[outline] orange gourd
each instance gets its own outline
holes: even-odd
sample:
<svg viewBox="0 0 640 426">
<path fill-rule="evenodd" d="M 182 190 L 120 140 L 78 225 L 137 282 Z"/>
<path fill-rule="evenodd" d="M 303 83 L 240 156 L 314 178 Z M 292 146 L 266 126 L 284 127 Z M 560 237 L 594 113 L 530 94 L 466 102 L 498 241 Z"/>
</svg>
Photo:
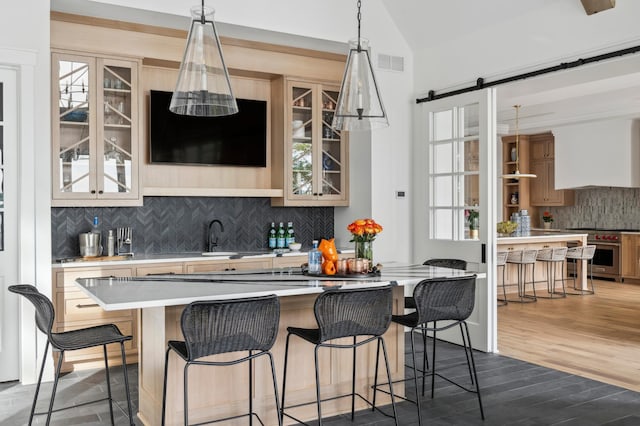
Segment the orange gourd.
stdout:
<svg viewBox="0 0 640 426">
<path fill-rule="evenodd" d="M 318 248 L 322 254 L 323 258 L 330 261 L 335 262 L 338 260 L 338 253 L 335 245 L 334 238 L 328 240 L 322 239 L 318 247 Z"/>
<path fill-rule="evenodd" d="M 322 267 L 323 274 L 328 275 L 335 275 L 336 273 L 336 267 L 334 262 L 330 260 L 325 260 L 325 262 L 323 262 Z"/>
</svg>

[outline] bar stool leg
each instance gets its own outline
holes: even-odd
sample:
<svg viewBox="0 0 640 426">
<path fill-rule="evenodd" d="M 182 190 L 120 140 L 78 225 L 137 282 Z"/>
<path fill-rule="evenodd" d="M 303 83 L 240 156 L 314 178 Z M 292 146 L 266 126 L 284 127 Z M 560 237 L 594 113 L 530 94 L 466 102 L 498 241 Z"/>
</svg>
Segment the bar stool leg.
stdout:
<svg viewBox="0 0 640 426">
<path fill-rule="evenodd" d="M 316 390 L 317 400 L 318 422 L 318 426 L 322 426 L 322 421 L 321 402 L 319 373 L 319 369 L 318 354 L 319 346 L 316 345 L 314 351 L 315 372 L 316 380 Z"/>
<path fill-rule="evenodd" d="M 279 404 L 279 400 L 277 382 L 275 367 L 273 356 L 271 352 L 266 352 L 269 358 L 272 376 L 272 379 L 274 391 L 274 396 L 276 407 L 278 418 L 278 426 L 282 426 L 283 422 L 282 418 L 280 414 L 281 412 L 281 408 Z"/>
<path fill-rule="evenodd" d="M 419 426 L 423 425 L 422 424 L 422 419 L 420 403 L 420 397 L 418 394 L 418 384 L 417 377 L 418 371 L 416 367 L 415 345 L 414 336 L 414 328 L 411 331 L 411 346 L 413 363 L 414 377 L 414 383 L 416 395 L 415 394 L 418 414 L 418 422 Z M 423 368 L 422 392 L 422 396 L 424 396 L 424 387 L 425 371 Z M 426 345 L 424 349 L 426 352 Z M 423 332 L 424 337 L 424 329 Z"/>
<path fill-rule="evenodd" d="M 249 401 L 249 426 L 253 426 L 253 383 L 252 385 L 253 379 L 252 381 L 253 373 L 253 360 L 254 359 L 250 358 L 248 363 L 249 365 Z M 251 349 L 249 352 L 249 357 L 251 357 L 252 353 Z"/>
<path fill-rule="evenodd" d="M 165 426 L 166 406 L 166 399 L 167 383 L 168 369 L 168 365 L 170 349 L 167 349 L 165 357 L 165 368 L 164 375 L 163 390 L 162 411 L 161 426 Z"/>
<path fill-rule="evenodd" d="M 284 369 L 283 373 L 282 396 L 282 400 L 280 407 L 280 422 L 283 422 L 285 402 L 286 388 L 287 367 L 288 365 L 288 354 L 289 342 L 291 335 L 289 332 L 287 335 L 285 347 Z"/>
<path fill-rule="evenodd" d="M 398 426 L 398 417 L 395 403 L 395 399 L 393 391 L 393 386 L 387 352 L 386 345 L 382 337 L 378 337 L 378 341 L 381 342 L 385 361 L 385 365 L 387 374 L 387 379 L 390 384 L 390 388 L 389 391 L 391 399 L 394 419 L 396 426 Z M 418 400 L 417 395 L 416 396 L 416 400 Z"/>
<path fill-rule="evenodd" d="M 354 348 L 353 346 L 352 367 L 352 385 L 351 406 L 351 421 L 353 421 L 355 417 L 355 390 L 356 368 L 356 336 L 353 336 L 353 340 Z"/>
<path fill-rule="evenodd" d="M 189 424 L 188 421 L 188 368 L 190 364 L 188 361 L 185 365 L 184 370 L 184 390 L 183 394 L 184 402 L 184 425 L 186 426 Z"/>
<path fill-rule="evenodd" d="M 110 382 L 110 374 L 109 370 L 107 353 L 107 349 L 106 345 L 101 345 L 103 346 L 103 350 L 105 366 L 105 371 L 107 386 L 107 391 L 109 406 L 111 424 L 114 425 L 113 406 L 112 396 Z"/>
<path fill-rule="evenodd" d="M 30 414 L 28 426 L 31 426 L 34 415 L 41 383 L 44 370 L 46 362 L 49 345 L 49 341 L 47 340 L 43 357 L 42 363 L 36 388 L 32 406 Z"/>
<path fill-rule="evenodd" d="M 50 403 L 46 421 L 46 425 L 48 426 L 50 423 L 56 392 L 58 382 L 61 368 L 64 355 L 64 351 L 61 351 L 59 357 L 58 362 L 56 368 L 54 381 Z"/>
<path fill-rule="evenodd" d="M 437 338 L 435 329 L 437 328 L 437 322 L 434 321 L 433 341 L 432 358 L 432 376 L 431 387 L 431 397 L 433 400 L 434 396 L 435 389 L 436 363 L 436 346 Z M 423 396 L 424 394 L 424 373 L 423 375 Z"/>
<path fill-rule="evenodd" d="M 474 377 L 471 368 L 471 364 L 469 358 L 469 354 L 467 350 L 469 347 L 469 351 L 471 351 L 471 342 L 466 341 L 462 323 L 459 324 L 465 355 L 466 359 L 470 377 L 471 383 L 473 386 L 474 382 Z"/>
<path fill-rule="evenodd" d="M 380 342 L 378 342 L 377 346 L 376 355 L 376 359 L 375 370 L 373 391 L 372 406 L 372 412 L 375 412 L 376 402 L 377 391 L 378 381 L 379 362 L 380 352 Z M 392 386 L 392 384 L 389 385 Z"/>
<path fill-rule="evenodd" d="M 485 420 L 484 412 L 482 403 L 480 390 L 479 385 L 477 378 L 477 370 L 475 364 L 472 347 L 471 346 L 471 341 L 467 323 L 463 322 L 469 344 L 471 364 L 473 370 L 473 374 L 475 378 L 475 384 L 481 415 L 482 420 Z"/>
</svg>

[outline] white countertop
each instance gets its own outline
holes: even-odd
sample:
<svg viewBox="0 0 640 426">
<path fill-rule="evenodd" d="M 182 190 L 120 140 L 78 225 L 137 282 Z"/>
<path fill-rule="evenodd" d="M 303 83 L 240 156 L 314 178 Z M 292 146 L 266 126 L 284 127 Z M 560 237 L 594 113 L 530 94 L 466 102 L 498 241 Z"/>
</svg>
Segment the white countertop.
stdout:
<svg viewBox="0 0 640 426">
<path fill-rule="evenodd" d="M 299 256 L 307 256 L 308 251 L 291 251 L 282 253 L 278 253 L 271 250 L 256 250 L 254 251 L 226 251 L 222 253 L 234 252 L 234 255 L 224 254 L 219 255 L 212 253 L 203 253 L 197 252 L 138 255 L 131 256 L 121 260 L 98 260 L 94 261 L 75 258 L 71 258 L 67 260 L 63 259 L 52 264 L 52 269 L 65 268 L 74 268 L 104 266 L 112 266 L 138 264 L 148 264 L 172 262 L 182 262 L 205 261 L 220 260 L 243 259 L 252 259 L 282 257 Z M 338 249 L 338 253 L 353 253 L 354 249 Z"/>
<path fill-rule="evenodd" d="M 395 285 L 414 285 L 425 279 L 473 275 L 473 273 L 459 270 L 419 265 L 400 265 L 396 266 L 385 266 L 380 276 L 361 278 L 323 278 L 291 273 L 282 273 L 278 271 L 235 271 L 205 274 L 173 275 L 125 278 L 81 278 L 76 280 L 76 284 L 105 310 L 135 309 L 182 305 L 198 300 L 219 300 L 275 294 L 281 297 L 319 293 L 328 288 L 343 288 L 372 287 L 390 284 Z"/>
<path fill-rule="evenodd" d="M 587 233 L 563 232 L 551 231 L 547 232 L 543 231 L 532 231 L 529 236 L 517 236 L 497 237 L 497 244 L 509 244 L 532 243 L 544 242 L 563 241 L 586 241 Z"/>
</svg>

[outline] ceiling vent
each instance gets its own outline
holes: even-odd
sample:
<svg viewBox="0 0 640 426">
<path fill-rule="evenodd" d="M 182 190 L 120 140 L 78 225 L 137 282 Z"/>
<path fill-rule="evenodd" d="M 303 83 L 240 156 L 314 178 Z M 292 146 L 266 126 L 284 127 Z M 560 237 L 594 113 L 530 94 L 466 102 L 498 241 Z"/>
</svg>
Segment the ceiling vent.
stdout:
<svg viewBox="0 0 640 426">
<path fill-rule="evenodd" d="M 400 72 L 404 72 L 404 58 L 399 56 L 393 56 L 385 54 L 378 54 L 378 68 L 382 70 L 386 70 Z"/>
<path fill-rule="evenodd" d="M 611 9 L 615 7 L 615 0 L 581 0 L 583 6 L 588 16 L 605 10 Z"/>
</svg>

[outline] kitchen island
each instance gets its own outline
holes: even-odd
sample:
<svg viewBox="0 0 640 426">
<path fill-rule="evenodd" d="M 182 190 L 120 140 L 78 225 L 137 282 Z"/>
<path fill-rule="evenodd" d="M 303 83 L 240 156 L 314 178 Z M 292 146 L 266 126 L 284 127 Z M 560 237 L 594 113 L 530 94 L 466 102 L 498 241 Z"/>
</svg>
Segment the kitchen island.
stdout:
<svg viewBox="0 0 640 426">
<path fill-rule="evenodd" d="M 184 305 L 196 300 L 217 300 L 275 294 L 281 297 L 280 331 L 272 351 L 276 362 L 277 377 L 281 380 L 287 326 L 316 327 L 312 306 L 318 294 L 329 288 L 375 287 L 390 284 L 395 286 L 393 293 L 393 311 L 400 314 L 404 308 L 404 287 L 414 285 L 425 279 L 456 276 L 469 276 L 470 272 L 419 265 L 385 267 L 381 276 L 331 279 L 306 276 L 292 270 L 234 271 L 224 273 L 176 275 L 124 278 L 81 278 L 76 281 L 82 290 L 105 310 L 139 309 L 140 335 L 139 372 L 139 418 L 146 425 L 160 425 L 165 352 L 168 340 L 181 340 L 180 318 Z M 255 362 L 253 374 L 250 378 L 246 365 L 221 368 L 194 368 L 190 376 L 190 418 L 197 421 L 236 415 L 248 411 L 247 390 L 249 380 L 254 380 L 254 408 L 268 424 L 277 424 L 277 418 L 273 400 L 269 366 L 262 362 Z M 294 338 L 291 342 L 290 368 L 292 372 L 287 382 L 287 400 L 290 405 L 316 400 L 313 363 L 313 346 Z M 326 349 L 320 351 L 321 389 L 324 397 L 350 392 L 352 351 Z M 182 419 L 182 379 L 183 363 L 172 358 L 169 371 L 167 401 L 167 425 L 181 424 Z M 404 378 L 404 330 L 393 323 L 385 335 L 393 380 Z M 368 345 L 358 350 L 356 392 L 371 397 L 372 374 L 376 355 L 375 345 Z M 323 402 L 323 412 L 327 416 L 349 411 L 351 406 L 350 398 Z M 318 413 L 313 403 L 297 409 L 292 413 L 302 419 L 314 419 Z M 378 393 L 379 404 L 389 404 L 389 399 Z M 358 401 L 356 408 L 365 408 L 364 403 Z M 403 394 L 398 386 L 397 393 Z"/>
<path fill-rule="evenodd" d="M 497 238 L 497 252 L 530 249 L 534 249 L 538 250 L 547 248 L 586 245 L 587 243 L 587 233 L 577 233 L 550 231 L 533 231 L 527 236 L 509 236 Z M 505 274 L 505 282 L 507 286 L 507 292 L 517 292 L 517 266 L 507 264 Z M 577 267 L 576 285 L 583 289 L 587 289 L 587 263 L 582 261 L 582 267 Z M 536 284 L 536 290 L 546 291 L 547 287 L 546 280 L 546 268 L 536 268 L 535 280 Z M 566 277 L 566 265 L 562 275 Z"/>
</svg>

